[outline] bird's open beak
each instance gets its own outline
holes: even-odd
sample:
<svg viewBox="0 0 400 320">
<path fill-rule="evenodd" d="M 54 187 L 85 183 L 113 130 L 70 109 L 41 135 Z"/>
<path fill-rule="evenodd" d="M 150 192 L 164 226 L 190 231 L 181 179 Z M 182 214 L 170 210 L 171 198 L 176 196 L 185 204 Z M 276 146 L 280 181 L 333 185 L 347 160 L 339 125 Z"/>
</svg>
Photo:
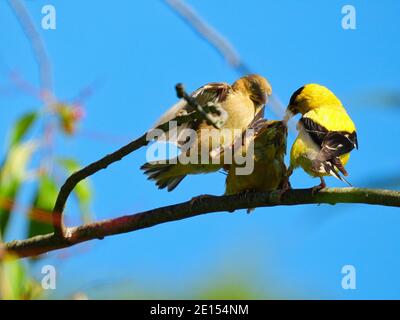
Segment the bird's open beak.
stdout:
<svg viewBox="0 0 400 320">
<path fill-rule="evenodd" d="M 268 102 L 268 95 L 266 94 L 261 94 L 256 97 L 254 97 L 254 100 L 258 101 L 261 105 L 266 105 Z"/>
<path fill-rule="evenodd" d="M 263 94 L 263 104 L 266 105 L 268 103 L 269 97 L 271 95 L 265 94 Z"/>
<path fill-rule="evenodd" d="M 284 122 L 288 122 L 295 114 L 294 109 L 293 111 L 293 106 L 289 105 L 286 110 L 286 112 L 283 120 Z"/>
</svg>

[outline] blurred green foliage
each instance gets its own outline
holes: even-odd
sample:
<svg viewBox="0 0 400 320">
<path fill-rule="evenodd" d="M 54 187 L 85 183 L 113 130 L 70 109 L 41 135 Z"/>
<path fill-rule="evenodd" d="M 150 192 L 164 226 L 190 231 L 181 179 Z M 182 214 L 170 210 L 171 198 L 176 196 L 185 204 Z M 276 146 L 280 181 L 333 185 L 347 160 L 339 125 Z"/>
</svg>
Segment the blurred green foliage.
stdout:
<svg viewBox="0 0 400 320">
<path fill-rule="evenodd" d="M 29 273 L 26 267 L 21 260 L 14 259 L 11 257 L 6 257 L 0 264 L 0 300 L 23 300 L 40 298 L 43 293 L 40 284 L 36 281 L 30 277 Z"/>
<path fill-rule="evenodd" d="M 28 213 L 29 220 L 28 227 L 28 237 L 32 237 L 38 235 L 50 233 L 53 231 L 51 213 L 57 198 L 58 190 L 57 184 L 55 182 L 49 175 L 45 173 L 39 177 L 37 189 L 35 195 Z"/>
<path fill-rule="evenodd" d="M 58 184 L 54 174 L 54 166 L 66 176 L 81 168 L 78 161 L 72 158 L 63 158 L 50 152 L 42 152 L 45 148 L 49 146 L 42 142 L 47 139 L 46 125 L 57 123 L 56 130 L 53 135 L 60 133 L 73 138 L 77 123 L 81 116 L 77 107 L 59 103 L 52 106 L 46 106 L 43 111 L 31 111 L 23 114 L 12 126 L 7 141 L 5 141 L 6 151 L 0 167 L 0 242 L 7 238 L 7 233 L 13 220 L 10 216 L 21 211 L 17 201 L 21 191 L 27 183 L 34 184 L 32 191 L 31 202 L 26 205 L 27 210 L 25 210 L 27 221 L 26 234 L 20 236 L 24 238 L 53 232 L 51 213 L 55 203 L 60 185 Z M 24 263 L 11 257 L 2 257 L 0 251 L 0 299 L 30 299 L 40 297 L 42 290 L 40 285 L 30 276 L 29 263 Z M 78 185 L 74 191 L 76 201 L 80 210 L 82 221 L 87 222 L 91 220 L 91 211 L 92 191 L 89 183 L 85 181 Z M 42 133 L 39 129 L 36 136 L 31 134 L 34 127 L 39 125 L 43 127 Z M 32 160 L 39 158 L 38 165 Z M 46 167 L 42 164 L 51 164 Z M 54 136 L 49 140 L 54 141 Z"/>
</svg>

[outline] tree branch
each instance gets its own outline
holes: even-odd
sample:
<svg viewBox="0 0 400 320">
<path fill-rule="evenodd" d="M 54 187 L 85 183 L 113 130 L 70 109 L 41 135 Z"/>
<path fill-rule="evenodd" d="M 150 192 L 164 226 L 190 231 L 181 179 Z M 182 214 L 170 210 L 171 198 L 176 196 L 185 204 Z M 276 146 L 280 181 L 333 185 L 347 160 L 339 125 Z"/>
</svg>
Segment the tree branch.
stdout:
<svg viewBox="0 0 400 320">
<path fill-rule="evenodd" d="M 354 203 L 400 207 L 400 191 L 383 190 L 356 188 L 329 188 L 313 194 L 311 189 L 303 189 L 289 190 L 281 196 L 278 191 L 267 193 L 250 193 L 227 196 L 205 196 L 182 203 L 159 208 L 135 214 L 83 225 L 78 227 L 65 228 L 65 237 L 58 237 L 55 233 L 38 236 L 25 240 L 17 240 L 3 244 L 7 252 L 21 257 L 36 256 L 47 252 L 72 246 L 79 243 L 95 239 L 102 239 L 108 236 L 130 232 L 154 226 L 162 223 L 180 220 L 208 213 L 229 211 L 230 212 L 240 209 L 286 205 Z"/>
</svg>

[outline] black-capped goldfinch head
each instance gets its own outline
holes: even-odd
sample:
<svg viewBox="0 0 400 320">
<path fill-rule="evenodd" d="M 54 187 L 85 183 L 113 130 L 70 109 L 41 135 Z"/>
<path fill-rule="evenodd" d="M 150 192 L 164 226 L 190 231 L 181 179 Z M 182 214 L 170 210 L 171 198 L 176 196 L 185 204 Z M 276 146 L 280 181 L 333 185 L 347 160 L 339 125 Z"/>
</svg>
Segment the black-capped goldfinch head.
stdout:
<svg viewBox="0 0 400 320">
<path fill-rule="evenodd" d="M 256 74 L 252 74 L 243 77 L 238 80 L 232 85 L 233 89 L 248 93 L 250 98 L 254 103 L 256 107 L 261 107 L 265 105 L 268 101 L 268 97 L 272 94 L 272 88 L 268 80 L 261 76 Z"/>
<path fill-rule="evenodd" d="M 322 106 L 341 106 L 341 102 L 334 94 L 334 93 L 324 86 L 317 84 L 308 84 L 294 91 L 291 97 L 287 108 L 286 115 L 285 119 L 288 120 L 293 116 L 299 113 L 303 115 L 311 110 L 315 109 Z"/>
</svg>

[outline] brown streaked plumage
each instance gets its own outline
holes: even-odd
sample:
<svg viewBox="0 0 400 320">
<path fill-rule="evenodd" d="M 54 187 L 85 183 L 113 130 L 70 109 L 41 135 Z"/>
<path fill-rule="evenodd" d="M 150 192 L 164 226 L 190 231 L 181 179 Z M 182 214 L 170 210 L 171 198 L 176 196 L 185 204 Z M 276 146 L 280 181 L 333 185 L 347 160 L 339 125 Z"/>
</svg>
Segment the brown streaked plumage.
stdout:
<svg viewBox="0 0 400 320">
<path fill-rule="evenodd" d="M 252 143 L 254 147 L 254 153 L 251 158 L 254 162 L 254 169 L 250 175 L 237 175 L 236 169 L 240 166 L 244 166 L 235 163 L 224 168 L 228 171 L 226 182 L 226 194 L 229 195 L 250 191 L 267 192 L 286 187 L 286 166 L 284 162 L 284 157 L 286 153 L 287 127 L 284 121 L 267 120 L 261 119 L 255 125 L 255 133 L 252 139 L 244 144 L 240 151 L 244 157 L 249 150 L 249 147 Z"/>
<path fill-rule="evenodd" d="M 191 94 L 201 106 L 205 106 L 209 103 L 219 104 L 228 114 L 228 118 L 223 127 L 218 133 L 221 134 L 221 139 L 216 143 L 220 146 L 231 143 L 237 138 L 232 130 L 236 129 L 240 132 L 244 131 L 254 119 L 256 115 L 260 115 L 272 92 L 271 86 L 265 78 L 259 75 L 248 75 L 239 79 L 231 85 L 224 83 L 208 83 Z M 167 188 L 170 192 L 178 185 L 187 174 L 194 174 L 212 172 L 216 171 L 222 168 L 223 162 L 223 154 L 218 164 L 208 164 L 201 163 L 201 154 L 199 151 L 198 156 L 199 164 L 183 164 L 175 159 L 170 163 L 146 163 L 141 168 L 150 180 L 154 180 L 160 189 Z M 183 137 L 184 129 L 193 129 L 196 133 L 196 137 L 184 151 L 187 155 L 196 150 L 201 150 L 202 145 L 208 146 L 205 157 L 211 161 L 210 153 L 211 149 L 209 133 L 211 132 L 211 140 L 216 132 L 212 125 L 204 121 L 193 121 L 178 128 L 177 139 L 173 140 L 167 134 L 166 139 L 172 142 L 176 142 L 179 147 L 182 147 L 186 141 Z M 173 120 L 177 115 L 188 112 L 189 107 L 185 101 L 181 100 L 161 117 L 156 126 L 165 122 Z"/>
</svg>

